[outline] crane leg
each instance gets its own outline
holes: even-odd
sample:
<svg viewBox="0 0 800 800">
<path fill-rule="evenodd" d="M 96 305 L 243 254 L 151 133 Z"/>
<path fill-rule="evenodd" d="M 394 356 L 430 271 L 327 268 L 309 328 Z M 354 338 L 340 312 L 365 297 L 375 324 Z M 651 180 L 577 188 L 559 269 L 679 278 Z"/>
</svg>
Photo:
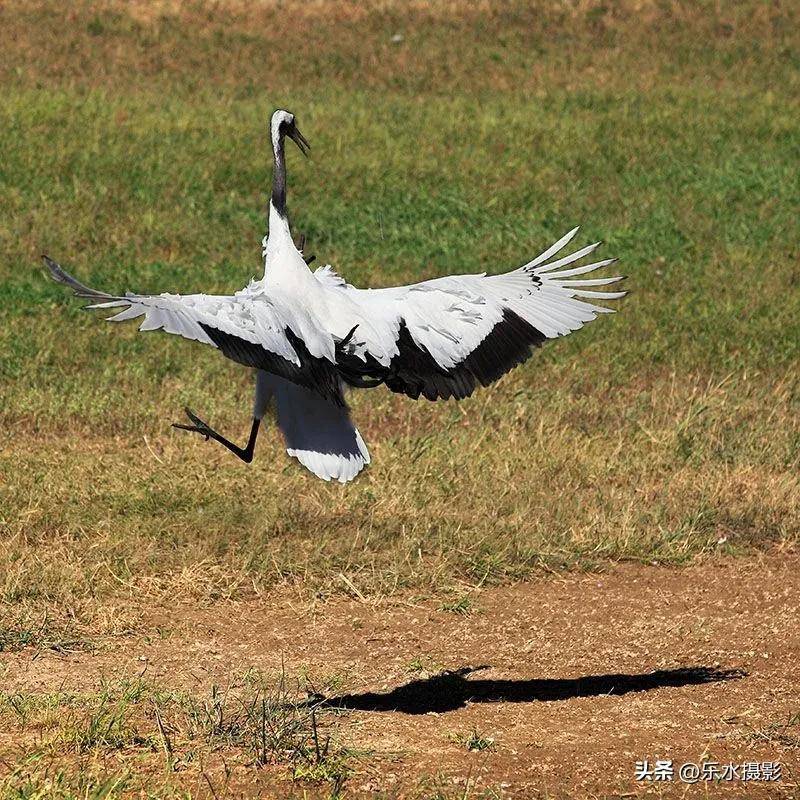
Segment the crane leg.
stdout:
<svg viewBox="0 0 800 800">
<path fill-rule="evenodd" d="M 185 413 L 194 425 L 188 425 L 173 423 L 173 427 L 191 432 L 197 433 L 204 436 L 206 440 L 213 439 L 221 444 L 246 463 L 252 462 L 261 418 L 254 417 L 248 442 L 244 449 L 238 446 L 214 430 L 192 412 L 189 408 L 185 408 Z"/>
</svg>

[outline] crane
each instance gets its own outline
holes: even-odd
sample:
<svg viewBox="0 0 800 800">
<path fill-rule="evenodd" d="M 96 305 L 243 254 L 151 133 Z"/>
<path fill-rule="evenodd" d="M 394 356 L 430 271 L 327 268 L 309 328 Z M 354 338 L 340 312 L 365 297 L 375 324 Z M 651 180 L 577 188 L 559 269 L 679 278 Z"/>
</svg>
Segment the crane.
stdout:
<svg viewBox="0 0 800 800">
<path fill-rule="evenodd" d="M 603 288 L 622 280 L 624 276 L 594 277 L 590 274 L 615 262 L 616 258 L 577 264 L 595 252 L 599 242 L 562 254 L 579 229 L 572 229 L 531 261 L 512 271 L 491 275 L 483 273 L 446 276 L 400 287 L 364 289 L 347 284 L 328 264 L 312 271 L 292 237 L 286 209 L 286 139 L 291 139 L 306 156 L 310 147 L 291 112 L 279 109 L 270 118 L 270 132 L 273 160 L 273 183 L 269 206 L 269 229 L 262 243 L 264 276 L 231 295 L 105 293 L 82 284 L 48 256 L 43 257 L 53 279 L 71 288 L 76 296 L 92 301 L 87 308 L 115 309 L 112 322 L 144 317 L 138 330 L 161 330 L 217 348 L 226 357 L 256 372 L 251 430 L 245 446 L 238 446 L 215 430 L 190 409 L 185 409 L 190 424 L 174 423 L 176 427 L 216 441 L 247 463 L 252 461 L 259 429 L 270 402 L 274 402 L 277 423 L 285 438 L 287 452 L 319 478 L 344 482 L 354 479 L 371 460 L 366 444 L 352 421 L 344 396 L 345 388 L 364 389 L 381 385 L 414 399 L 440 400 L 468 398 L 478 386 L 487 386 L 530 357 L 533 349 L 552 339 L 571 333 L 601 314 L 613 311 L 597 302 L 620 299 L 626 292 Z"/>
</svg>

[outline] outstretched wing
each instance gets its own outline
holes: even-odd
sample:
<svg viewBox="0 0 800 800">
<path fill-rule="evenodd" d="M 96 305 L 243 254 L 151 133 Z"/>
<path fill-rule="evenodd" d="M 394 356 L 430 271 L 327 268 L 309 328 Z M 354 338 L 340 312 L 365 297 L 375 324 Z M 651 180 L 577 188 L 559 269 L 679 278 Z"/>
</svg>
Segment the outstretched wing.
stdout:
<svg viewBox="0 0 800 800">
<path fill-rule="evenodd" d="M 523 267 L 505 274 L 490 276 L 484 274 L 445 277 L 408 286 L 375 290 L 361 290 L 342 283 L 337 286 L 361 306 L 366 319 L 380 320 L 384 326 L 359 327 L 338 360 L 343 375 L 380 377 L 392 391 L 432 400 L 468 397 L 478 384 L 486 386 L 531 356 L 532 349 L 548 339 L 566 335 L 610 309 L 591 302 L 618 299 L 626 292 L 597 290 L 621 280 L 623 276 L 605 277 L 586 277 L 591 273 L 615 262 L 612 258 L 578 266 L 570 266 L 593 253 L 600 243 L 596 243 L 559 258 L 553 258 L 576 236 L 577 227 Z M 392 340 L 387 342 L 379 332 L 387 329 Z M 332 288 L 335 284 L 329 275 L 321 276 Z"/>
<path fill-rule="evenodd" d="M 44 259 L 54 280 L 71 288 L 76 296 L 90 300 L 89 309 L 122 308 L 108 320 L 121 321 L 144 317 L 139 327 L 141 331 L 159 330 L 216 347 L 228 358 L 245 366 L 261 369 L 313 390 L 337 406 L 344 406 L 341 384 L 334 361 L 335 357 L 332 338 L 327 353 L 325 338 L 309 343 L 292 329 L 303 330 L 286 307 L 274 304 L 262 294 L 251 294 L 246 290 L 231 296 L 162 294 L 158 295 L 142 295 L 127 293 L 121 297 L 94 290 L 82 284 L 45 255 Z"/>
</svg>

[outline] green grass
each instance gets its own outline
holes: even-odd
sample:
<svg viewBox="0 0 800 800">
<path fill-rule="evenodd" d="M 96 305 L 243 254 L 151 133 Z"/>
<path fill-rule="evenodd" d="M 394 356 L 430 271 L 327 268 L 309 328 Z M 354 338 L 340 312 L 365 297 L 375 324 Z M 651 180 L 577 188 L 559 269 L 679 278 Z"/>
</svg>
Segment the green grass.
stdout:
<svg viewBox="0 0 800 800">
<path fill-rule="evenodd" d="M 73 774 L 66 770 L 58 770 L 54 772 L 46 772 L 30 771 L 27 764 L 18 768 L 0 787 L 4 800 L 114 800 L 123 796 L 129 785 L 129 777 L 124 774 L 101 775 L 97 776 L 85 773 Z"/>
<path fill-rule="evenodd" d="M 336 797 L 363 753 L 341 745 L 336 730 L 336 712 L 306 703 L 300 684 L 290 687 L 284 673 L 274 678 L 251 674 L 227 688 L 213 686 L 206 696 L 190 695 L 141 680 L 107 682 L 99 692 L 0 694 L 0 720 L 5 731 L 14 731 L 15 743 L 4 750 L 4 768 L 0 776 L 0 798 L 156 796 L 196 796 L 184 787 L 198 784 L 225 793 L 233 769 L 264 770 L 261 779 L 278 796 L 285 796 L 279 789 L 290 781 L 313 796 Z M 146 791 L 150 782 L 157 788 L 157 795 L 137 794 Z"/>
<path fill-rule="evenodd" d="M 68 602 L 74 620 L 90 625 L 99 599 L 134 591 L 220 598 L 293 580 L 317 592 L 387 593 L 407 587 L 434 589 L 524 578 L 545 569 L 596 566 L 619 559 L 678 564 L 708 552 L 738 553 L 796 541 L 798 527 L 800 271 L 797 13 L 790 4 L 645 4 L 634 17 L 598 4 L 458 12 L 436 4 L 307 11 L 304 23 L 292 23 L 291 9 L 225 13 L 197 3 L 178 13 L 79 3 L 66 23 L 49 3 L 11 5 L 3 14 L 6 36 L 0 107 L 0 588 L 12 629 L 40 608 Z M 500 271 L 518 266 L 578 222 L 580 243 L 604 239 L 603 255 L 619 256 L 632 293 L 616 314 L 540 351 L 530 363 L 461 405 L 412 403 L 380 389 L 353 397 L 352 406 L 375 460 L 363 477 L 347 488 L 319 483 L 287 459 L 273 430 L 263 437 L 252 468 L 169 428 L 188 403 L 225 431 L 245 433 L 252 377 L 211 350 L 95 320 L 44 275 L 37 256 L 46 251 L 89 284 L 115 291 L 232 291 L 257 272 L 270 174 L 266 134 L 267 115 L 278 103 L 292 109 L 313 147 L 313 159 L 289 155 L 289 212 L 321 263 L 330 262 L 355 284 L 385 285 L 455 272 Z"/>
<path fill-rule="evenodd" d="M 38 652 L 51 651 L 62 654 L 80 651 L 90 651 L 94 648 L 92 641 L 79 634 L 68 624 L 64 624 L 64 620 L 51 621 L 46 614 L 42 620 L 31 620 L 28 613 L 14 614 L 9 611 L 0 620 L 0 652 L 13 652 L 34 647 Z"/>
<path fill-rule="evenodd" d="M 479 613 L 480 609 L 476 607 L 473 598 L 468 594 L 464 594 L 451 601 L 445 601 L 439 606 L 440 610 L 449 612 L 459 616 L 469 616 L 475 613 Z"/>
</svg>

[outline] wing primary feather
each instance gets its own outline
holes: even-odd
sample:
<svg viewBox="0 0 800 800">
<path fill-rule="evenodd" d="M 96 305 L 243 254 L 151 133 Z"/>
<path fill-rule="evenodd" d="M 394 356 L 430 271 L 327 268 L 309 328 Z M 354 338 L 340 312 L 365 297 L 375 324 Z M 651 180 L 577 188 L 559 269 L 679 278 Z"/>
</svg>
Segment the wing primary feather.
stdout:
<svg viewBox="0 0 800 800">
<path fill-rule="evenodd" d="M 553 280 L 580 275 L 597 270 L 617 262 L 618 258 L 611 258 L 567 270 L 549 273 L 545 276 L 549 280 Z M 544 274 L 537 271 L 536 275 Z"/>
<path fill-rule="evenodd" d="M 72 289 L 75 295 L 82 298 L 114 301 L 120 299 L 112 295 L 95 290 L 83 284 L 67 272 L 56 262 L 48 256 L 43 254 L 42 258 L 50 273 L 53 280 Z"/>
<path fill-rule="evenodd" d="M 594 279 L 572 280 L 558 280 L 552 282 L 557 285 L 564 288 L 580 287 L 601 286 L 612 284 L 623 280 L 626 276 L 613 276 L 615 277 L 598 278 Z"/>
<path fill-rule="evenodd" d="M 590 254 L 600 246 L 603 242 L 596 242 L 578 250 L 571 254 L 551 263 L 547 263 L 540 266 L 535 270 L 535 275 L 544 274 L 551 271 L 570 264 Z"/>
<path fill-rule="evenodd" d="M 521 269 L 531 269 L 547 261 L 553 255 L 558 252 L 572 240 L 579 230 L 579 227 L 575 227 L 533 260 L 524 265 Z"/>
<path fill-rule="evenodd" d="M 625 291 L 613 292 L 608 292 L 585 290 L 575 290 L 573 294 L 577 297 L 581 297 L 591 299 L 605 299 L 609 300 L 622 298 L 629 292 Z"/>
</svg>

